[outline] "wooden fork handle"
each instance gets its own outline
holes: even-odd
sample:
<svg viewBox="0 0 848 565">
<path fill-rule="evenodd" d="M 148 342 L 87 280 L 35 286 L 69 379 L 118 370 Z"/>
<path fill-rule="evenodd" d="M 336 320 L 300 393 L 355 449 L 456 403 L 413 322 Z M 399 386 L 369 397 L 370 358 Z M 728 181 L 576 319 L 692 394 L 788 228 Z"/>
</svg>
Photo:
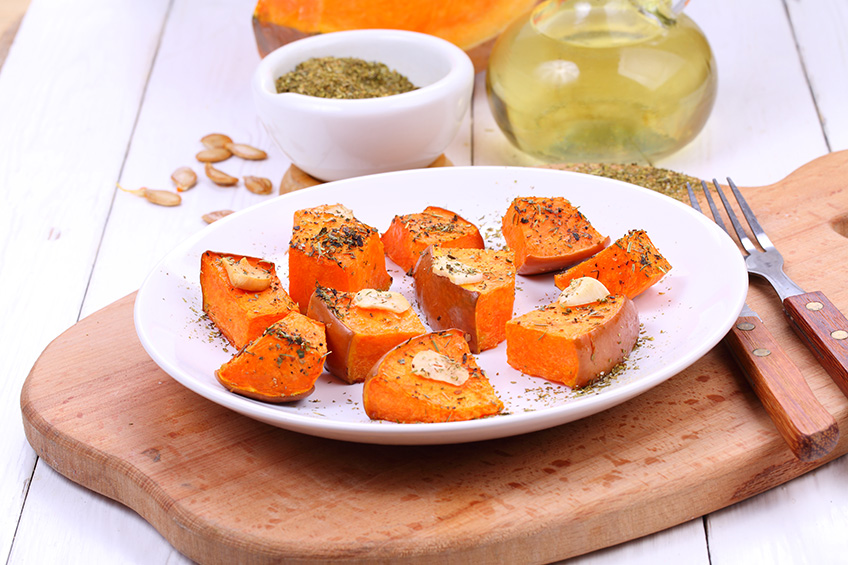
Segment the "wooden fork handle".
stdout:
<svg viewBox="0 0 848 565">
<path fill-rule="evenodd" d="M 758 317 L 740 317 L 725 338 L 725 342 L 742 368 L 750 384 L 781 435 L 797 458 L 802 461 L 812 461 L 825 457 L 835 446 L 839 437 L 838 425 L 834 418 L 817 399 L 798 368 L 788 357 Z"/>
<path fill-rule="evenodd" d="M 794 329 L 799 334 L 846 397 L 848 397 L 848 320 L 829 300 L 822 292 L 818 291 L 789 297 L 784 300 L 784 310 Z"/>
</svg>

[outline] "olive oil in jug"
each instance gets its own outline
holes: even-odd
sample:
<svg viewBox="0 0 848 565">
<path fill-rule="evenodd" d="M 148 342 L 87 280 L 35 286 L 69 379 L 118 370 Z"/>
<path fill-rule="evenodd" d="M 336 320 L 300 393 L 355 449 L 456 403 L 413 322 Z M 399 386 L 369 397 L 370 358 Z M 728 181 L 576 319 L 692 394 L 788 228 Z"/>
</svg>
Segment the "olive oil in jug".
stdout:
<svg viewBox="0 0 848 565">
<path fill-rule="evenodd" d="M 689 17 L 665 11 L 647 5 L 648 0 L 547 0 L 506 30 L 493 48 L 487 74 L 487 93 L 496 122 L 513 144 L 530 155 L 549 162 L 628 162 L 650 163 L 681 148 L 696 136 L 708 118 L 714 102 L 717 84 L 713 54 L 703 33 Z"/>
</svg>

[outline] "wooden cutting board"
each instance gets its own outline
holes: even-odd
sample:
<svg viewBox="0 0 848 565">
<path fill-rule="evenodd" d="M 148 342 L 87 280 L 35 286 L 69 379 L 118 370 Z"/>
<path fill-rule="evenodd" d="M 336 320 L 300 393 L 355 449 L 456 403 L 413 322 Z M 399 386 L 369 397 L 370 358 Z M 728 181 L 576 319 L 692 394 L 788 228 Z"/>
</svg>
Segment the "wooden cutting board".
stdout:
<svg viewBox="0 0 848 565">
<path fill-rule="evenodd" d="M 190 392 L 160 370 L 143 351 L 133 328 L 131 295 L 79 322 L 47 347 L 26 380 L 21 399 L 26 436 L 38 455 L 65 477 L 133 508 L 185 555 L 201 563 L 301 563 L 336 560 L 352 563 L 545 563 L 592 551 L 664 529 L 761 493 L 848 452 L 848 402 L 789 328 L 773 291 L 754 280 L 748 299 L 803 371 L 814 391 L 838 422 L 844 434 L 834 452 L 825 460 L 805 464 L 794 459 L 722 344 L 684 372 L 626 404 L 580 421 L 524 436 L 462 445 L 414 447 L 364 445 L 317 438 L 275 428 L 235 414 Z M 744 190 L 762 223 L 787 258 L 787 271 L 806 290 L 822 290 L 845 313 L 848 305 L 848 151 L 824 156 L 774 185 Z"/>
</svg>

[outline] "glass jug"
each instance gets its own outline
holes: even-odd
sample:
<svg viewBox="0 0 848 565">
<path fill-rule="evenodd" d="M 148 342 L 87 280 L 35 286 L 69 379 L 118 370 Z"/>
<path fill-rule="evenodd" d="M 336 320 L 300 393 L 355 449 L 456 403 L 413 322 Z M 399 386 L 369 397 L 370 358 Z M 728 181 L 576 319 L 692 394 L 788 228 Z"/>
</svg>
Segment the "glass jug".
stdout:
<svg viewBox="0 0 848 565">
<path fill-rule="evenodd" d="M 548 162 L 650 163 L 683 147 L 699 133 L 713 108 L 717 85 L 714 57 L 705 36 L 691 19 L 680 13 L 686 1 L 671 6 L 670 0 L 546 0 L 505 30 L 492 50 L 487 75 L 487 95 L 495 120 L 511 142 L 526 153 Z"/>
</svg>

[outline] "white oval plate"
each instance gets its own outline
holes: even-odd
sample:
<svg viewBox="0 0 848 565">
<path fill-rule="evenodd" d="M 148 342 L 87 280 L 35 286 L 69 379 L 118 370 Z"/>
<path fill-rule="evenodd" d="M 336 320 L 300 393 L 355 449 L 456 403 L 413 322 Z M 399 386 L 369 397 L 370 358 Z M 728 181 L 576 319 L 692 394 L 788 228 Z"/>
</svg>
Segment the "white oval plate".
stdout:
<svg viewBox="0 0 848 565">
<path fill-rule="evenodd" d="M 339 181 L 281 196 L 221 219 L 175 248 L 148 276 L 137 295 L 134 314 L 137 333 L 146 351 L 163 370 L 192 391 L 234 411 L 278 427 L 327 438 L 379 444 L 446 444 L 506 437 L 556 426 L 606 410 L 654 387 L 691 365 L 721 340 L 741 311 L 749 285 L 743 259 L 732 240 L 709 219 L 680 202 L 640 187 L 600 177 L 545 169 L 502 167 L 452 167 L 388 173 Z M 448 208 L 478 225 L 488 247 L 501 247 L 500 218 L 515 196 L 564 196 L 580 208 L 598 230 L 615 240 L 631 229 L 644 229 L 674 267 L 662 280 L 634 300 L 639 310 L 643 337 L 621 374 L 581 391 L 519 373 L 506 364 L 505 343 L 477 357 L 506 407 L 503 415 L 474 421 L 427 424 L 401 424 L 368 420 L 361 403 L 362 385 L 346 385 L 325 372 L 319 379 L 312 397 L 286 405 L 273 405 L 241 397 L 226 390 L 217 381 L 213 372 L 235 353 L 202 314 L 199 274 L 200 256 L 206 250 L 252 255 L 275 261 L 281 279 L 287 281 L 287 254 L 294 210 L 326 203 L 340 203 L 353 210 L 360 220 L 384 232 L 394 215 L 422 211 L 428 204 Z M 520 314 L 554 300 L 558 295 L 551 275 L 518 278 L 514 313 Z M 395 280 L 392 287 L 415 302 L 411 279 L 389 261 L 389 270 Z"/>
</svg>

